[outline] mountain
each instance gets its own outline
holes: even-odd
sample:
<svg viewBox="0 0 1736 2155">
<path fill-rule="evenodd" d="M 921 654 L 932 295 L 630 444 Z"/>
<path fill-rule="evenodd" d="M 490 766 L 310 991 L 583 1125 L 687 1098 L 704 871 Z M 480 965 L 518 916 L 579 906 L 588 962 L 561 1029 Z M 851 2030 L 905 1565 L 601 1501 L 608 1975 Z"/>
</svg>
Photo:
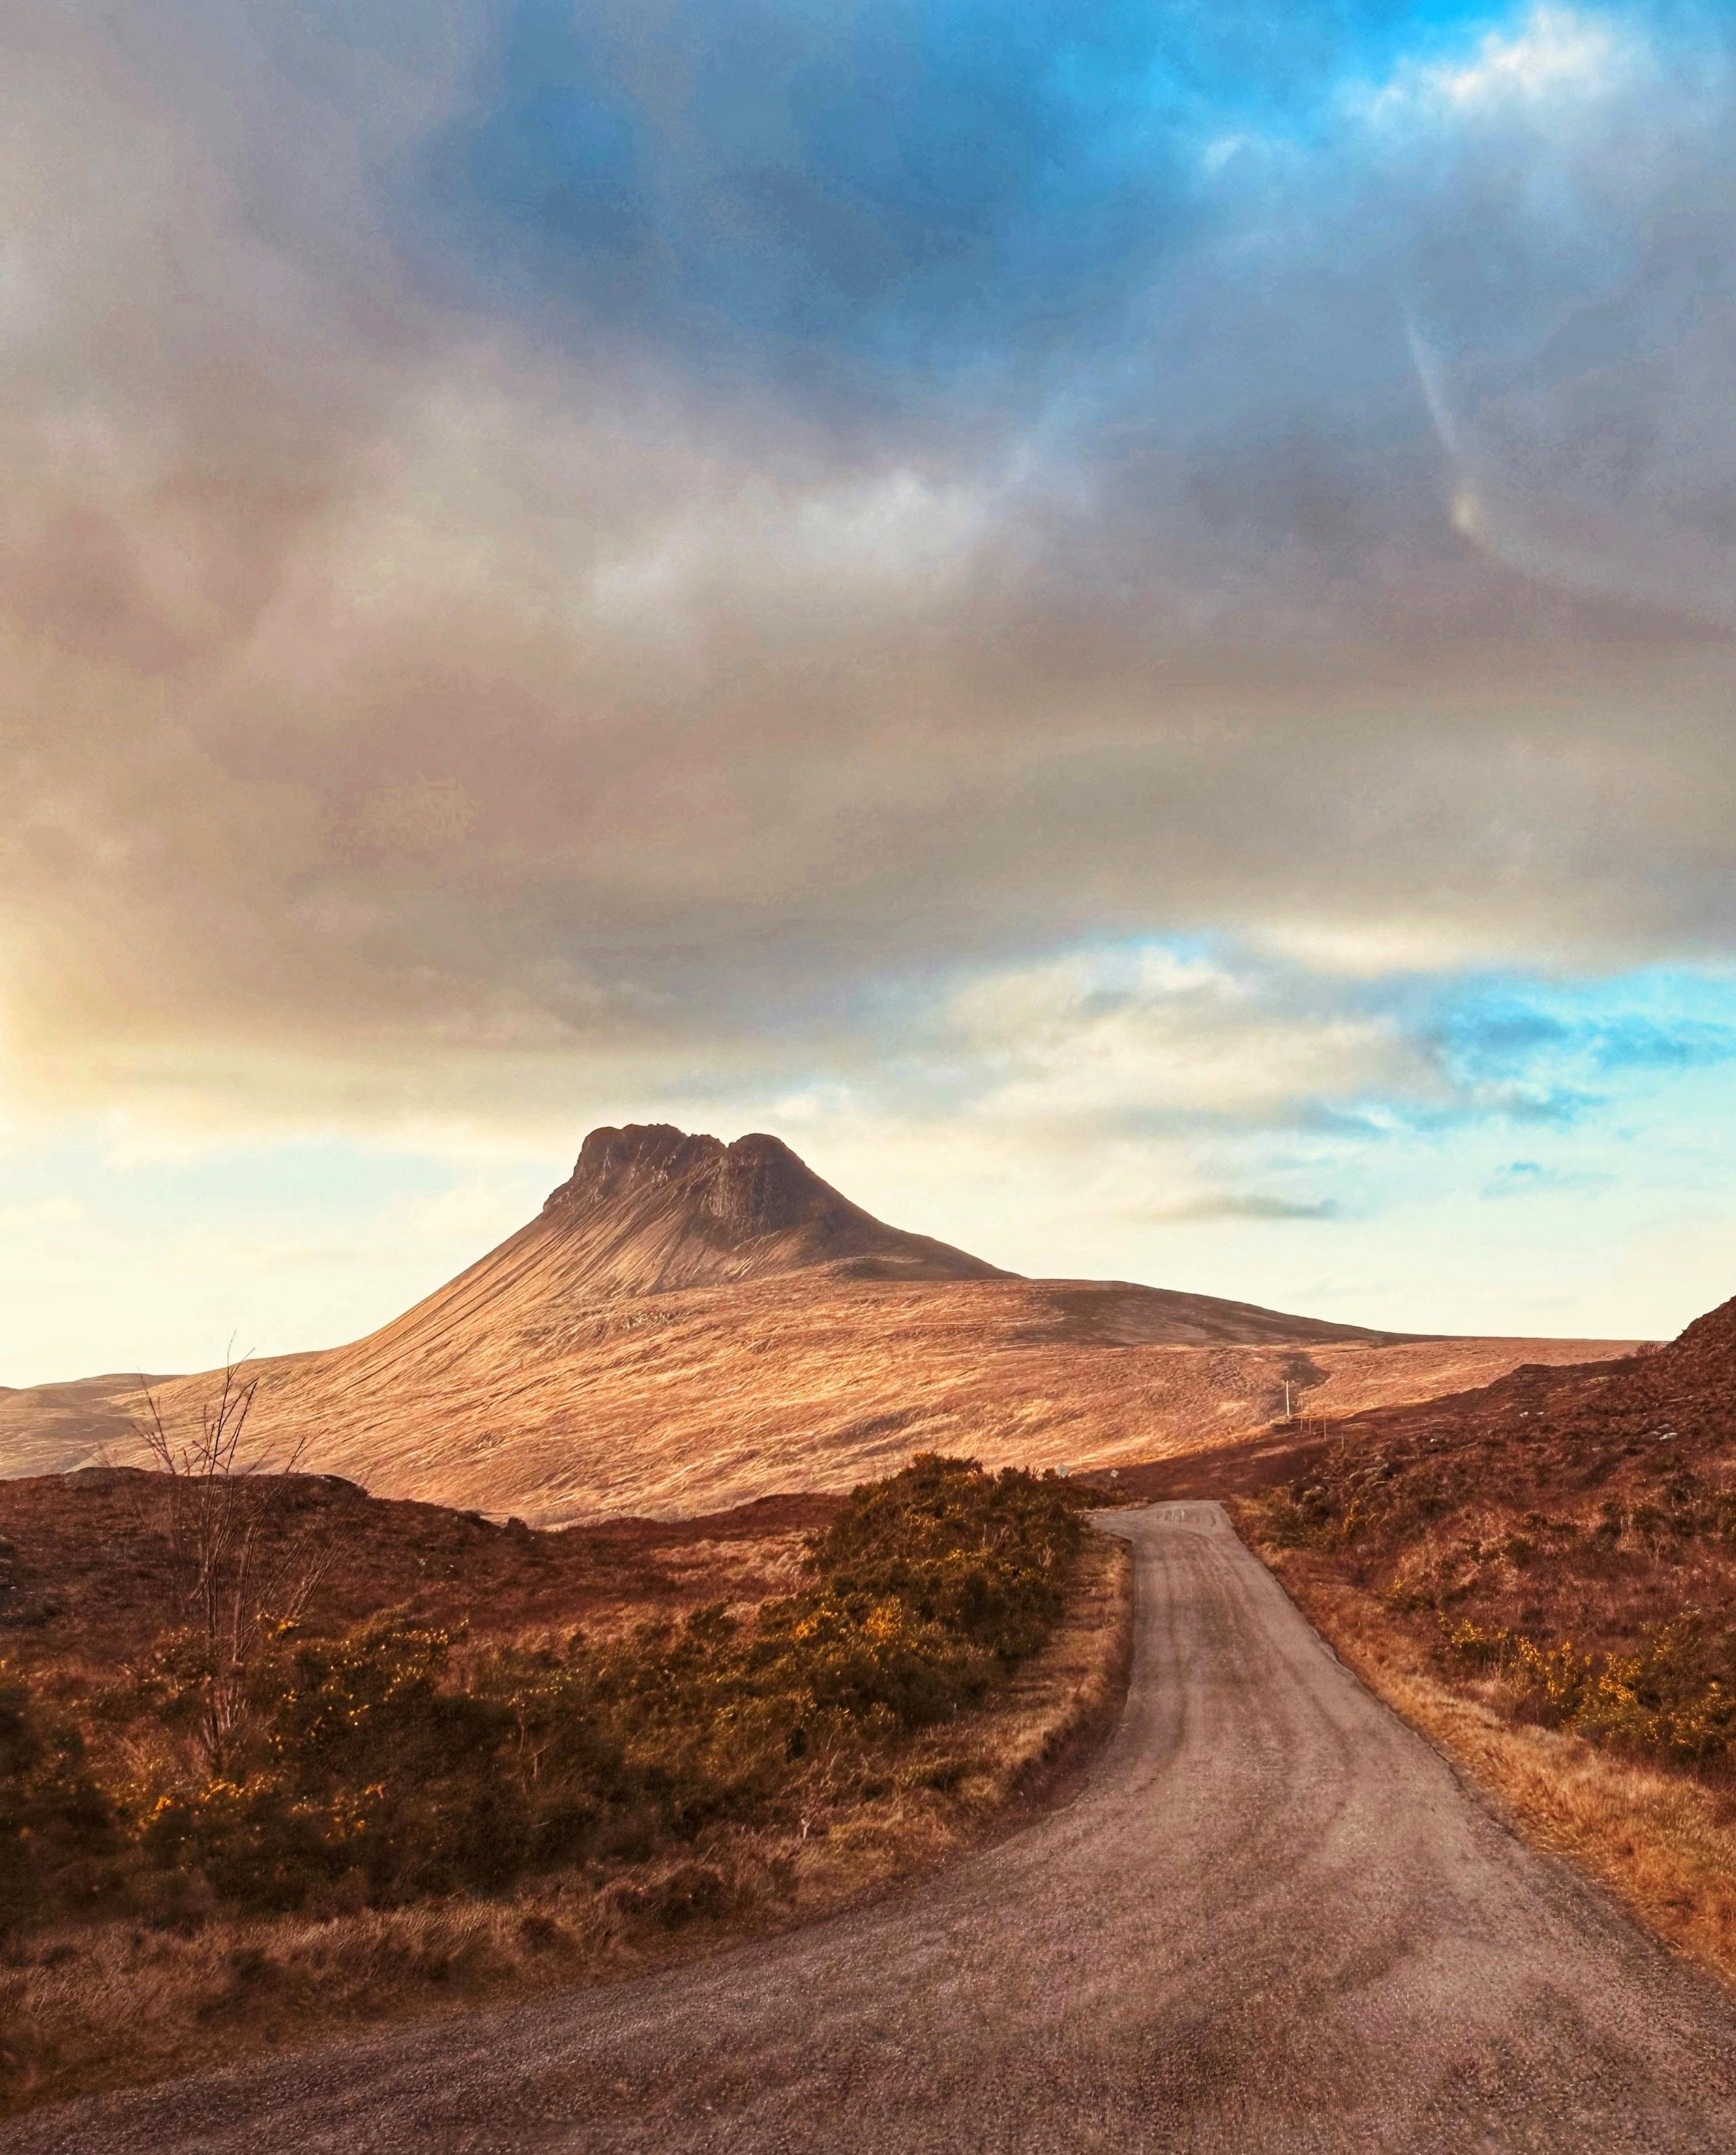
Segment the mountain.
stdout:
<svg viewBox="0 0 1736 2155">
<path fill-rule="evenodd" d="M 257 1363 L 253 1434 L 279 1454 L 299 1443 L 304 1467 L 348 1476 L 378 1495 L 414 1497 L 551 1524 L 628 1513 L 669 1516 L 720 1510 L 775 1491 L 842 1489 L 925 1448 L 1069 1469 L 1222 1444 L 1265 1426 L 1283 1410 L 1286 1383 L 1310 1412 L 1341 1413 L 1477 1385 L 1529 1359 L 1586 1359 L 1600 1343 L 1446 1339 L 1395 1335 L 1210 1297 L 1119 1282 L 1026 1280 L 939 1241 L 879 1222 L 832 1188 L 776 1138 L 756 1134 L 728 1144 L 657 1124 L 596 1130 L 536 1219 L 401 1318 L 350 1347 Z M 195 1417 L 210 1379 L 172 1380 L 158 1395 L 169 1418 Z M 35 1446 L 30 1472 L 77 1467 L 97 1451 L 65 1430 L 57 1456 Z"/>
<path fill-rule="evenodd" d="M 852 1204 L 774 1136 L 753 1134 L 726 1145 L 715 1138 L 657 1124 L 595 1130 L 584 1142 L 573 1175 L 545 1200 L 543 1217 L 494 1254 L 501 1257 L 523 1244 L 553 1258 L 566 1292 L 584 1295 L 643 1294 L 751 1278 L 825 1264 L 848 1267 L 855 1277 L 938 1280 L 1006 1277 L 996 1267 L 940 1241 L 889 1227 Z"/>
</svg>

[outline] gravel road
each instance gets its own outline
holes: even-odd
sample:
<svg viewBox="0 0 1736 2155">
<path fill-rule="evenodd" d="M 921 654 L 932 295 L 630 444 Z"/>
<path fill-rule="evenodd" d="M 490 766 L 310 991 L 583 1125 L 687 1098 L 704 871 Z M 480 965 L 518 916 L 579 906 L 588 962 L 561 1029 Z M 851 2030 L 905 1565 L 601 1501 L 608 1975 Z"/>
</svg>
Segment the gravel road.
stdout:
<svg viewBox="0 0 1736 2155">
<path fill-rule="evenodd" d="M 13 2155 L 386 2155 L 565 2149 L 591 2155 L 776 2155 L 825 2149 L 828 2155 L 1040 2155 L 1046 2150 L 1276 2152 L 1550 2150 L 1600 2155 L 1736 2148 L 1736 2009 L 1561 1866 L 1522 1850 L 1432 1752 L 1347 1674 L 1210 1503 L 1109 1516 L 1138 1551 L 1139 1625 L 1126 1716 L 1078 1797 L 1023 1832 L 870 1909 L 634 1984 L 466 2018 L 39 2114 L 0 2132 Z"/>
</svg>

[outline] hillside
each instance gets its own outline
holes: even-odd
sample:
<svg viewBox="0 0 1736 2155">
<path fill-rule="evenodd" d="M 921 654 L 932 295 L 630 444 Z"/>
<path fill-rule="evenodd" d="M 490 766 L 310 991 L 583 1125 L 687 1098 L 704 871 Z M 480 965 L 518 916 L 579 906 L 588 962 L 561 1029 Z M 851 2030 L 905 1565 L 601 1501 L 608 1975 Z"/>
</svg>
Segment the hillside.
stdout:
<svg viewBox="0 0 1736 2155">
<path fill-rule="evenodd" d="M 1600 1343 L 1409 1339 L 1217 1298 L 1125 1283 L 1020 1279 L 939 1241 L 887 1226 L 848 1201 L 773 1137 L 751 1136 L 730 1144 L 656 1125 L 595 1131 L 537 1219 L 398 1319 L 351 1347 L 257 1364 L 256 1435 L 277 1448 L 305 1441 L 304 1466 L 349 1477 L 381 1495 L 425 1499 L 551 1524 L 627 1513 L 668 1516 L 723 1509 L 776 1491 L 844 1489 L 927 1448 L 1068 1470 L 1223 1443 L 1263 1426 L 1282 1410 L 1287 1380 L 1308 1410 L 1336 1415 L 1483 1382 L 1527 1359 L 1586 1359 Z M 207 1382 L 194 1377 L 161 1388 L 170 1417 L 195 1414 Z M 97 1441 L 33 1456 L 34 1471 L 83 1464 L 114 1436 L 109 1426 Z"/>
<path fill-rule="evenodd" d="M 1257 1499 L 1250 1514 L 1269 1540 L 1368 1594 L 1436 1656 L 1444 1671 L 1469 1683 L 1498 1675 L 1515 1712 L 1679 1765 L 1736 1758 L 1736 1300 L 1692 1323 L 1676 1341 L 1602 1367 L 1522 1368 L 1486 1387 L 1417 1405 L 1353 1416 L 1306 1460 L 1291 1487 Z"/>
<path fill-rule="evenodd" d="M 1695 1320 L 1672 1342 L 1642 1344 L 1624 1358 L 1575 1364 L 1521 1364 L 1492 1383 L 1413 1404 L 1360 1413 L 1334 1426 L 1345 1447 L 1335 1473 L 1380 1477 L 1382 1487 L 1412 1487 L 1421 1476 L 1440 1497 L 1461 1489 L 1467 1497 L 1512 1506 L 1663 1474 L 1714 1470 L 1736 1441 L 1736 1299 Z"/>
<path fill-rule="evenodd" d="M 311 1475 L 258 1479 L 263 1528 L 259 1551 L 269 1565 L 288 1538 L 302 1536 L 320 1552 L 318 1577 L 302 1621 L 318 1633 L 338 1631 L 383 1610 L 484 1640 L 559 1635 L 581 1626 L 587 1636 L 615 1635 L 655 1616 L 682 1617 L 704 1604 L 752 1602 L 795 1589 L 806 1535 L 830 1522 L 839 1500 L 823 1497 L 777 1498 L 720 1515 L 663 1523 L 627 1519 L 545 1534 L 429 1504 L 374 1498 L 342 1479 Z M 0 1630 L 13 1669 L 114 1668 L 136 1655 L 175 1618 L 176 1581 L 164 1477 L 130 1469 L 85 1468 L 74 1473 L 0 1481 Z"/>
<path fill-rule="evenodd" d="M 20 1388 L 0 1386 L 0 1477 L 52 1474 L 90 1461 L 107 1448 L 125 1448 L 131 1436 L 141 1384 L 153 1385 L 174 1380 L 131 1374 L 115 1373 L 86 1379 Z"/>
</svg>

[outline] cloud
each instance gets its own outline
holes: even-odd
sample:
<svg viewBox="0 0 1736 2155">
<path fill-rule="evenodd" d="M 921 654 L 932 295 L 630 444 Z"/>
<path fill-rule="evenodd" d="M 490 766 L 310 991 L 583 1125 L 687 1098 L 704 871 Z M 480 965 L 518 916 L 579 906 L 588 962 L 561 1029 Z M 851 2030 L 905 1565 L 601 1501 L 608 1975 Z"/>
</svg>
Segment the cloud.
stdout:
<svg viewBox="0 0 1736 2155">
<path fill-rule="evenodd" d="M 1729 80 L 1717 27 L 1691 15 L 1533 13 L 1459 34 L 1417 11 L 1296 10 L 1288 45 L 1241 10 L 845 11 L 729 3 L 709 10 L 174 5 L 25 12 L 3 117 L 9 379 L 0 573 L 8 809 L 0 842 L 6 1070 L 21 1112 L 114 1103 L 167 1121 L 552 1123 L 604 1099 L 861 1083 L 883 1059 L 1032 1129 L 1131 1127 L 1141 1115 L 1257 1118 L 1376 1096 L 1452 1103 L 1428 1043 L 1370 1002 L 1143 962 L 1117 984 L 1056 950 L 1216 936 L 1351 980 L 1455 967 L 1605 968 L 1728 951 L 1728 442 L 1722 418 L 1731 241 L 1708 209 L 1728 180 Z"/>
<path fill-rule="evenodd" d="M 1568 6 L 1535 5 L 1512 27 L 1488 30 L 1467 55 L 1444 61 L 1407 61 L 1370 101 L 1372 112 L 1396 126 L 1412 123 L 1431 106 L 1449 115 L 1519 110 L 1527 116 L 1556 121 L 1586 100 L 1620 95 L 1649 57 L 1643 45 L 1623 35 L 1613 19 Z"/>
<path fill-rule="evenodd" d="M 1139 1224 L 1238 1220 L 1260 1221 L 1317 1221 L 1337 1217 L 1340 1208 L 1331 1200 L 1293 1200 L 1266 1193 L 1221 1191 L 1146 1206 L 1129 1208 L 1124 1216 Z"/>
<path fill-rule="evenodd" d="M 1607 1174 L 1547 1165 L 1534 1159 L 1518 1159 L 1504 1165 L 1489 1176 L 1479 1193 L 1484 1200 L 1503 1200 L 1559 1190 L 1590 1192 L 1608 1188 L 1611 1179 Z"/>
<path fill-rule="evenodd" d="M 1385 95 L 1406 136 L 1398 167 L 1414 166 L 1419 136 L 1427 146 L 1442 200 L 1427 220 L 1433 244 L 1417 253 L 1408 310 L 1418 375 L 1452 471 L 1454 523 L 1469 541 L 1494 557 L 1568 590 L 1647 606 L 1727 633 L 1736 623 L 1729 600 L 1732 540 L 1736 540 L 1736 449 L 1706 394 L 1736 356 L 1736 305 L 1723 202 L 1732 179 L 1729 119 L 1736 82 L 1728 26 L 1703 15 L 1680 43 L 1652 11 L 1597 12 L 1539 6 L 1510 34 L 1491 33 L 1470 65 L 1402 74 Z"/>
<path fill-rule="evenodd" d="M 1159 947 L 1081 950 L 1036 964 L 984 973 L 958 990 L 939 1023 L 936 1051 L 943 1065 L 969 1072 L 978 1113 L 1043 1131 L 1052 1142 L 1070 1128 L 1138 1129 L 1184 1122 L 1266 1124 L 1310 1100 L 1438 1093 L 1432 1067 L 1390 1021 L 1310 991 L 1309 984 Z"/>
</svg>

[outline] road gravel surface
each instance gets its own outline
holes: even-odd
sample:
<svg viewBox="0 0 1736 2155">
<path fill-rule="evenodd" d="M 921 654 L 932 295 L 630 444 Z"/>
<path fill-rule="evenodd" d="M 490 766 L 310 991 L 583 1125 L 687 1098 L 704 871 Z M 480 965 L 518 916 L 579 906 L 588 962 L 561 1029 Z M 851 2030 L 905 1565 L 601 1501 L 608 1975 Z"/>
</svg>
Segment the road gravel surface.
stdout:
<svg viewBox="0 0 1736 2155">
<path fill-rule="evenodd" d="M 1736 2149 L 1736 2012 L 1726 1994 L 1667 1953 L 1565 1866 L 1523 1849 L 1435 1753 L 1348 1673 L 1209 1502 L 1109 1516 L 1135 1547 L 1138 1607 L 1134 1662 L 1125 1716 L 1078 1796 L 1019 1834 L 867 1909 L 633 1984 L 434 2024 L 36 2114 L 0 2132 L 10 2155 L 485 2155 L 485 2151 L 585 2151 L 585 2155 L 960 2155 L 1099 2150 L 1226 2155 L 1500 2151 L 1647 2155 Z"/>
</svg>

